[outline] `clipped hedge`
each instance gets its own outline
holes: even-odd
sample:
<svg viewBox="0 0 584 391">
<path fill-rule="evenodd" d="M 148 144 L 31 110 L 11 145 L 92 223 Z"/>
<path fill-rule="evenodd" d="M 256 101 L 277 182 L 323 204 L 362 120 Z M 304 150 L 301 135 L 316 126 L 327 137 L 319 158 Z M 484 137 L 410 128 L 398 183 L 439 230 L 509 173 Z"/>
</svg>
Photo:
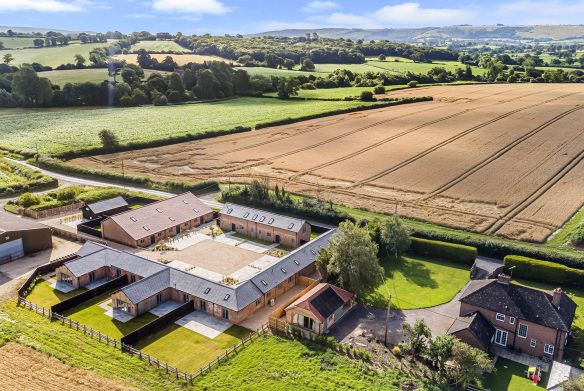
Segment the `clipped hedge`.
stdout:
<svg viewBox="0 0 584 391">
<path fill-rule="evenodd" d="M 513 266 L 513 276 L 525 279 L 547 283 L 566 285 L 577 287 L 584 287 L 584 270 L 574 269 L 561 264 L 515 255 L 507 255 L 504 259 L 506 270 Z"/>
<path fill-rule="evenodd" d="M 422 255 L 439 258 L 458 263 L 469 265 L 473 264 L 478 253 L 477 249 L 473 247 L 445 242 L 424 239 L 412 237 L 410 251 Z"/>
</svg>

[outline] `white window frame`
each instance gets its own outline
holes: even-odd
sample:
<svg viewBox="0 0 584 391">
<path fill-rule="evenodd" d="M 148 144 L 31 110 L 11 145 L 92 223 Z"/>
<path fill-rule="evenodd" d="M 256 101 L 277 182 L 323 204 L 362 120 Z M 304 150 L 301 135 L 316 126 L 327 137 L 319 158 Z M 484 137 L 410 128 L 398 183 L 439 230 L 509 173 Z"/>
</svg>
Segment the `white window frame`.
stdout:
<svg viewBox="0 0 584 391">
<path fill-rule="evenodd" d="M 528 332 L 528 325 L 523 324 L 519 323 L 518 329 L 517 332 L 517 336 L 521 338 L 527 338 Z M 525 327 L 525 334 L 523 335 L 521 335 L 522 326 Z"/>
<path fill-rule="evenodd" d="M 505 320 L 505 314 L 499 313 L 496 314 L 496 319 L 497 321 L 504 322 Z"/>
<path fill-rule="evenodd" d="M 537 346 L 537 342 L 536 340 L 532 338 L 530 342 L 530 346 L 531 348 L 535 348 Z"/>
<path fill-rule="evenodd" d="M 546 354 L 553 355 L 554 353 L 555 348 L 554 345 L 549 344 L 545 344 L 544 347 L 544 353 Z"/>
<path fill-rule="evenodd" d="M 509 323 L 513 325 L 514 323 L 515 325 L 516 318 L 514 317 L 510 317 L 509 319 Z"/>
</svg>

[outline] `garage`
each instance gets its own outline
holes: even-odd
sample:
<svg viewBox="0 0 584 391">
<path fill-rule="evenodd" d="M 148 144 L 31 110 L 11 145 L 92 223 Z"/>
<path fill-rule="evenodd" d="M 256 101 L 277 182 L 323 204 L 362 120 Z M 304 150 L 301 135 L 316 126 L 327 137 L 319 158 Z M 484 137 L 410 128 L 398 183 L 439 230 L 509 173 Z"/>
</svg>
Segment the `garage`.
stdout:
<svg viewBox="0 0 584 391">
<path fill-rule="evenodd" d="M 0 244 L 0 264 L 6 263 L 24 256 L 24 246 L 22 238 L 17 238 L 17 239 L 9 241 L 5 243 Z"/>
</svg>

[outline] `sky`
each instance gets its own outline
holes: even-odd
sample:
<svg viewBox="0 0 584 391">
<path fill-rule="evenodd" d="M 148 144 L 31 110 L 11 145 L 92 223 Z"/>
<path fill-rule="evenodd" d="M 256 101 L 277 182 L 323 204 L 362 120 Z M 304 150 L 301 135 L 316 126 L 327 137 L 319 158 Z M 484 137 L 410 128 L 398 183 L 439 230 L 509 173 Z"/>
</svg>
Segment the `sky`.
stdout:
<svg viewBox="0 0 584 391">
<path fill-rule="evenodd" d="M 126 33 L 137 31 L 164 32 L 189 34 L 247 34 L 289 28 L 307 29 L 333 27 L 358 28 L 392 28 L 442 26 L 461 24 L 492 25 L 499 23 L 510 25 L 549 24 L 584 24 L 584 0 L 513 0 L 507 1 L 495 0 L 483 1 L 473 0 L 461 1 L 439 0 L 390 1 L 358 0 L 169 0 L 0 0 L 0 25 L 9 26 L 35 27 L 103 32 L 117 30 Z"/>
</svg>

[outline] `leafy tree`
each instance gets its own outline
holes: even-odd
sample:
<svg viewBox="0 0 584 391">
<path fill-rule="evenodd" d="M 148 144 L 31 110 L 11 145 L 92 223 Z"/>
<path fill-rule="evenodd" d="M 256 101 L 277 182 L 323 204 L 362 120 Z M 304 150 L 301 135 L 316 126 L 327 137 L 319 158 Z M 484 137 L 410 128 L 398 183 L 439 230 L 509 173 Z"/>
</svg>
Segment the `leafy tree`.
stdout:
<svg viewBox="0 0 584 391">
<path fill-rule="evenodd" d="M 233 75 L 233 85 L 234 93 L 238 95 L 249 95 L 253 94 L 253 89 L 249 74 L 244 70 L 236 70 Z"/>
<path fill-rule="evenodd" d="M 330 263 L 331 255 L 329 251 L 325 248 L 321 248 L 315 261 L 316 265 L 317 268 L 321 276 L 324 281 L 328 280 L 328 273 L 327 271 Z"/>
<path fill-rule="evenodd" d="M 580 375 L 579 377 L 568 381 L 562 384 L 562 390 L 565 391 L 584 391 L 584 375 Z"/>
<path fill-rule="evenodd" d="M 374 94 L 385 94 L 386 90 L 384 86 L 382 85 L 378 85 L 380 86 L 376 86 L 373 91 Z"/>
<path fill-rule="evenodd" d="M 270 77 L 263 75 L 252 75 L 250 78 L 250 82 L 253 90 L 259 93 L 268 92 L 268 91 L 272 91 L 273 89 L 272 81 Z"/>
<path fill-rule="evenodd" d="M 121 69 L 120 75 L 121 75 L 123 81 L 131 86 L 139 86 L 144 75 L 144 71 L 138 66 L 134 64 L 125 64 Z"/>
<path fill-rule="evenodd" d="M 378 57 L 379 62 L 380 61 L 384 61 L 386 60 L 386 56 L 384 54 L 380 54 Z"/>
<path fill-rule="evenodd" d="M 23 66 L 19 71 L 14 73 L 12 81 L 12 93 L 16 100 L 23 105 L 29 107 L 35 107 L 46 106 L 51 103 L 53 96 L 52 86 L 49 80 L 45 78 L 39 78 L 37 74 L 31 66 Z"/>
<path fill-rule="evenodd" d="M 156 91 L 155 91 L 152 96 L 152 101 L 155 106 L 164 106 L 168 105 L 168 100 L 166 96 Z"/>
<path fill-rule="evenodd" d="M 0 50 L 3 50 L 4 48 L 5 47 L 3 42 L 1 40 L 0 43 Z"/>
<path fill-rule="evenodd" d="M 38 38 L 33 40 L 33 45 L 36 47 L 43 47 L 45 45 L 45 41 L 42 39 Z"/>
<path fill-rule="evenodd" d="M 306 58 L 302 61 L 301 70 L 304 71 L 313 71 L 315 70 L 315 66 L 313 61 L 311 59 L 307 58 Z"/>
<path fill-rule="evenodd" d="M 135 105 L 143 105 L 149 103 L 149 101 L 148 97 L 143 90 L 139 88 L 135 88 L 132 93 L 132 100 Z"/>
<path fill-rule="evenodd" d="M 7 65 L 10 65 L 11 62 L 14 61 L 14 58 L 12 54 L 10 53 L 6 53 L 3 57 L 3 63 Z"/>
<path fill-rule="evenodd" d="M 366 228 L 361 228 L 350 221 L 344 221 L 339 226 L 338 230 L 331 239 L 328 250 L 330 257 L 327 267 L 327 274 L 342 287 L 357 294 L 359 296 L 364 296 L 373 290 L 382 283 L 383 277 L 383 269 L 379 264 L 377 257 L 377 245 L 373 243 Z"/>
<path fill-rule="evenodd" d="M 288 99 L 292 96 L 298 95 L 298 84 L 295 78 L 281 78 L 279 82 L 277 92 L 278 98 L 283 99 Z"/>
<path fill-rule="evenodd" d="M 360 95 L 360 100 L 365 101 L 374 101 L 375 99 L 372 91 L 362 91 Z"/>
<path fill-rule="evenodd" d="M 111 131 L 107 129 L 102 129 L 98 134 L 99 137 L 103 146 L 106 151 L 109 151 L 119 146 L 119 141 L 116 135 Z M 123 95 L 122 99 L 126 98 L 126 97 L 131 100 L 131 98 L 127 95 Z"/>
<path fill-rule="evenodd" d="M 164 77 L 159 73 L 154 73 L 149 76 L 149 77 L 146 84 L 149 91 L 155 91 L 164 92 L 168 90 L 168 84 Z"/>
<path fill-rule="evenodd" d="M 0 107 L 15 107 L 18 105 L 17 104 L 13 97 L 11 93 L 4 89 L 0 89 Z"/>
<path fill-rule="evenodd" d="M 220 84 L 215 75 L 211 70 L 207 69 L 197 71 L 197 82 L 196 86 L 191 90 L 198 98 L 203 99 L 208 99 L 219 98 L 223 97 L 220 88 Z"/>
<path fill-rule="evenodd" d="M 253 180 L 248 187 L 250 194 L 251 200 L 265 200 L 269 198 L 269 188 L 268 184 L 267 179 L 260 182 L 259 180 Z"/>
<path fill-rule="evenodd" d="M 171 90 L 178 91 L 180 94 L 184 94 L 185 90 L 185 85 L 184 87 L 183 81 L 181 77 L 178 73 L 173 73 L 170 75 L 169 82 L 169 89 Z"/>
<path fill-rule="evenodd" d="M 76 54 L 74 57 L 75 62 L 78 67 L 83 67 L 86 62 L 86 61 L 85 57 L 80 54 Z"/>
<path fill-rule="evenodd" d="M 404 323 L 402 326 L 402 330 L 406 338 L 406 341 L 402 343 L 402 348 L 410 353 L 410 356 L 412 360 L 417 356 L 426 351 L 428 343 L 431 339 L 431 331 L 425 323 L 423 319 L 418 319 L 413 326 L 408 323 Z"/>
<path fill-rule="evenodd" d="M 284 67 L 288 69 L 288 70 L 292 70 L 294 68 L 295 64 L 294 60 L 292 60 L 288 58 L 287 57 L 284 61 Z"/>
<path fill-rule="evenodd" d="M 137 51 L 137 59 L 138 65 L 142 68 L 150 68 L 152 65 L 152 58 L 150 54 L 144 49 L 141 49 Z"/>
<path fill-rule="evenodd" d="M 452 356 L 453 346 L 457 338 L 449 334 L 443 334 L 430 341 L 430 345 L 428 353 L 430 357 L 434 363 L 439 369 L 443 369 L 445 364 Z"/>
<path fill-rule="evenodd" d="M 408 230 L 403 225 L 398 216 L 394 215 L 393 217 L 383 220 L 381 227 L 381 242 L 386 253 L 396 258 L 404 254 L 409 248 L 411 244 L 410 236 Z"/>
<path fill-rule="evenodd" d="M 451 359 L 446 367 L 447 376 L 453 383 L 463 388 L 471 384 L 476 380 L 481 378 L 485 372 L 489 372 L 493 370 L 493 364 L 491 359 L 486 353 L 459 340 L 455 340 L 452 350 L 452 355 Z"/>
</svg>

